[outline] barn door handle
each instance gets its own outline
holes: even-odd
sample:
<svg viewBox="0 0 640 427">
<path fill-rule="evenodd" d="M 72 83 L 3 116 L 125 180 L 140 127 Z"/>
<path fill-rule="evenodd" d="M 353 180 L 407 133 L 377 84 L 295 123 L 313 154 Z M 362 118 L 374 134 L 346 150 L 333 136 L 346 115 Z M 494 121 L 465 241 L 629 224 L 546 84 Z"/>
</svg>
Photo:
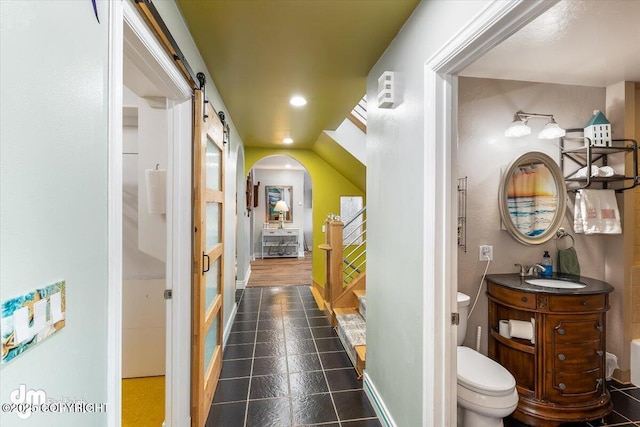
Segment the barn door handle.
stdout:
<svg viewBox="0 0 640 427">
<path fill-rule="evenodd" d="M 203 273 L 205 273 L 209 271 L 210 267 L 210 259 L 208 255 L 203 253 L 203 267 L 204 265 L 204 260 L 206 257 L 206 268 L 203 268 Z"/>
</svg>

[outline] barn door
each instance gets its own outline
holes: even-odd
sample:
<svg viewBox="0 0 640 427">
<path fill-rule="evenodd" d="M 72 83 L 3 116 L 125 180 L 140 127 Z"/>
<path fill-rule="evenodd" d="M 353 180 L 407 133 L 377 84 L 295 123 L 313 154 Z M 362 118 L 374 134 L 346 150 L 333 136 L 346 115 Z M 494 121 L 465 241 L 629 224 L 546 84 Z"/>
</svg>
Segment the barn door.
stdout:
<svg viewBox="0 0 640 427">
<path fill-rule="evenodd" d="M 194 269 L 192 317 L 193 344 L 192 365 L 192 425 L 196 427 L 204 427 L 222 367 L 223 311 L 223 251 L 224 163 L 223 126 L 210 104 L 204 102 L 204 92 L 196 89 L 194 101 L 194 165 L 193 172 L 194 194 L 194 244 L 193 261 Z"/>
</svg>

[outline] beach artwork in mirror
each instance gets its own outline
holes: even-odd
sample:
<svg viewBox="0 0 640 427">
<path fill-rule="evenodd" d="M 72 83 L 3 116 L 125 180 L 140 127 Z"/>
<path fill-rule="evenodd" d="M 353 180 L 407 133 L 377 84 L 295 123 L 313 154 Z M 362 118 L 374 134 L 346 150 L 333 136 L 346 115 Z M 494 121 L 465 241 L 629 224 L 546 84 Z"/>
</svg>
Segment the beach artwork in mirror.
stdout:
<svg viewBox="0 0 640 427">
<path fill-rule="evenodd" d="M 280 218 L 281 212 L 275 210 L 276 203 L 281 200 L 284 200 L 289 210 L 283 213 L 285 214 L 284 222 L 293 222 L 293 211 L 292 190 L 292 186 L 265 186 L 266 194 L 266 213 L 268 222 L 279 222 Z"/>
<path fill-rule="evenodd" d="M 530 152 L 519 157 L 510 165 L 501 182 L 499 199 L 501 216 L 504 226 L 516 240 L 528 244 L 537 244 L 545 242 L 554 236 L 564 216 L 566 187 L 558 166 L 553 159 L 544 153 Z"/>
</svg>

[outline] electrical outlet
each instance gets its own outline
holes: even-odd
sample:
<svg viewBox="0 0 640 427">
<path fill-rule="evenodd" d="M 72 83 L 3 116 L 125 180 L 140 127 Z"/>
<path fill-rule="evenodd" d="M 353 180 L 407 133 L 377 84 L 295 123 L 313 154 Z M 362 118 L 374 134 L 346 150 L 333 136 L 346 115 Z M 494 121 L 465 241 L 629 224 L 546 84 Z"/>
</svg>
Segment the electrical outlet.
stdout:
<svg viewBox="0 0 640 427">
<path fill-rule="evenodd" d="M 479 248 L 479 261 L 492 261 L 493 259 L 493 246 L 489 245 L 480 245 Z"/>
</svg>

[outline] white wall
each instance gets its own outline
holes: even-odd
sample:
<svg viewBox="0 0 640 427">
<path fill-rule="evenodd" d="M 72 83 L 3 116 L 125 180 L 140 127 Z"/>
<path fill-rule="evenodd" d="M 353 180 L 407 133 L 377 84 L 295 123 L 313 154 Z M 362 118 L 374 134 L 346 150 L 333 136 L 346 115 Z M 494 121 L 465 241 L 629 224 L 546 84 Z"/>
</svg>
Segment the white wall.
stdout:
<svg viewBox="0 0 640 427">
<path fill-rule="evenodd" d="M 148 100 L 140 97 L 138 104 L 138 184 L 138 217 L 139 221 L 138 244 L 140 250 L 161 261 L 166 261 L 167 247 L 167 233 L 166 214 L 149 213 L 147 198 L 146 170 L 151 170 L 156 168 L 167 171 L 168 166 L 167 162 L 169 129 L 168 122 L 168 111 L 166 107 L 166 99 L 162 98 Z"/>
<path fill-rule="evenodd" d="M 260 257 L 262 252 L 261 241 L 261 236 L 263 225 L 267 220 L 265 202 L 267 186 L 292 186 L 293 190 L 292 198 L 293 204 L 293 222 L 285 222 L 285 228 L 296 228 L 300 229 L 300 233 L 299 241 L 302 242 L 302 233 L 305 223 L 304 171 L 284 169 L 280 170 L 272 169 L 254 169 L 254 183 L 260 182 L 260 188 L 258 198 L 258 206 L 254 208 L 253 221 L 254 219 L 254 238 L 255 244 L 253 249 L 256 257 Z M 277 228 L 278 225 L 271 223 L 270 228 Z M 302 251 L 302 247 L 298 250 Z"/>
<path fill-rule="evenodd" d="M 126 149 L 123 155 L 123 252 L 122 260 L 123 279 L 157 278 L 165 276 L 166 268 L 165 263 L 139 250 L 138 239 L 138 155 Z M 125 126 L 123 130 L 124 144 L 128 139 L 137 138 L 137 127 Z M 137 151 L 137 144 L 133 148 Z"/>
<path fill-rule="evenodd" d="M 123 252 L 122 261 L 123 279 L 135 279 L 164 278 L 166 271 L 165 263 L 140 250 L 138 242 L 139 231 L 139 207 L 146 210 L 146 195 L 139 200 L 139 183 L 140 177 L 139 170 L 142 169 L 142 179 L 144 179 L 144 168 L 139 168 L 139 126 L 123 126 L 123 241 Z M 162 215 L 151 215 L 144 211 L 143 221 L 149 217 L 158 221 L 156 225 L 147 228 L 153 239 L 161 240 L 166 255 L 166 217 Z M 138 97 L 126 87 L 124 87 L 125 105 L 138 107 L 140 101 Z M 165 134 L 164 156 L 166 166 L 166 136 Z"/>
<path fill-rule="evenodd" d="M 367 316 L 367 375 L 398 426 L 421 426 L 433 415 L 424 413 L 426 395 L 431 392 L 423 387 L 425 376 L 430 374 L 423 370 L 426 351 L 436 352 L 428 343 L 423 342 L 423 317 L 430 315 L 424 312 L 423 298 L 424 276 L 423 265 L 426 257 L 433 258 L 435 254 L 424 245 L 425 230 L 434 224 L 424 224 L 425 200 L 425 176 L 435 179 L 433 170 L 424 171 L 425 62 L 490 1 L 424 1 L 419 4 L 411 17 L 367 76 L 367 99 L 376 99 L 377 79 L 385 71 L 394 71 L 399 101 L 395 109 L 379 110 L 373 101 L 369 103 L 367 126 L 367 215 L 368 219 L 367 278 L 368 311 Z M 441 283 L 455 288 L 455 284 Z M 389 197 L 393 197 L 394 203 L 389 203 Z"/>
<path fill-rule="evenodd" d="M 137 108 L 141 126 L 123 126 L 123 186 L 122 287 L 122 378 L 165 375 L 166 323 L 164 292 L 166 285 L 166 264 L 159 259 L 166 259 L 166 215 L 149 214 L 147 207 L 144 169 L 153 167 L 154 162 L 162 163 L 162 169 L 166 169 L 168 133 L 165 109 L 152 109 L 146 101 L 124 86 L 124 105 Z M 152 256 L 142 251 L 140 247 L 156 255 Z M 133 123 L 133 116 L 129 121 Z"/>
<path fill-rule="evenodd" d="M 122 378 L 132 378 L 165 375 L 166 345 L 166 321 L 164 291 L 166 284 L 166 279 L 162 279 L 123 280 L 122 337 Z"/>
<path fill-rule="evenodd" d="M 244 174 L 244 151 L 241 147 L 237 157 L 237 204 L 238 208 L 237 225 L 237 272 L 236 283 L 242 286 L 246 286 L 250 273 L 250 253 L 249 240 L 243 236 L 248 236 L 250 217 L 246 208 L 246 177 Z"/>
<path fill-rule="evenodd" d="M 518 138 L 506 138 L 503 133 L 511 121 L 515 112 L 519 110 L 553 115 L 560 126 L 566 128 L 582 128 L 591 116 L 593 109 L 604 109 L 605 90 L 600 88 L 460 77 L 459 82 L 459 127 L 458 176 L 468 176 L 467 205 L 467 252 L 458 251 L 458 289 L 474 299 L 487 263 L 478 261 L 478 246 L 482 244 L 494 245 L 494 261 L 490 264 L 488 274 L 519 272 L 513 264 L 518 263 L 530 265 L 541 261 L 544 250 L 548 250 L 557 269 L 557 249 L 554 239 L 540 245 L 524 245 L 512 238 L 507 231 L 501 229 L 498 201 L 498 192 L 501 173 L 517 156 L 530 151 L 541 151 L 559 162 L 559 149 L 558 140 L 541 140 L 536 137 L 546 122 L 542 119 L 533 119 L 528 122 L 532 130 L 531 135 Z M 594 235 L 573 234 L 573 219 L 574 195 L 570 193 L 567 197 L 567 214 L 561 226 L 574 237 L 582 275 L 605 281 L 604 236 Z M 465 345 L 475 346 L 475 334 L 478 324 L 483 328 L 481 351 L 487 353 L 487 299 L 485 295 L 486 285 L 484 284 L 476 307 L 469 321 Z M 613 348 L 609 339 L 608 348 Z"/>
<path fill-rule="evenodd" d="M 53 399 L 80 398 L 93 403 L 104 403 L 107 398 L 107 220 L 108 28 L 107 1 L 97 1 L 101 23 L 96 22 L 90 2 L 2 1 L 0 5 L 0 190 L 1 197 L 0 214 L 0 293 L 4 300 L 62 279 L 66 280 L 66 327 L 1 368 L 0 402 L 10 402 L 9 393 L 21 384 L 32 389 L 42 389 Z M 34 414 L 27 420 L 19 420 L 15 414 L 0 412 L 0 423 L 3 427 L 20 426 L 105 426 L 107 413 Z M 67 30 L 61 32 L 61 22 Z"/>
<path fill-rule="evenodd" d="M 304 200 L 303 204 L 304 210 L 304 223 L 303 230 L 304 238 L 303 245 L 306 245 L 309 251 L 313 251 L 313 202 L 312 204 L 313 196 L 313 183 L 310 175 L 306 170 L 304 173 Z"/>
</svg>

